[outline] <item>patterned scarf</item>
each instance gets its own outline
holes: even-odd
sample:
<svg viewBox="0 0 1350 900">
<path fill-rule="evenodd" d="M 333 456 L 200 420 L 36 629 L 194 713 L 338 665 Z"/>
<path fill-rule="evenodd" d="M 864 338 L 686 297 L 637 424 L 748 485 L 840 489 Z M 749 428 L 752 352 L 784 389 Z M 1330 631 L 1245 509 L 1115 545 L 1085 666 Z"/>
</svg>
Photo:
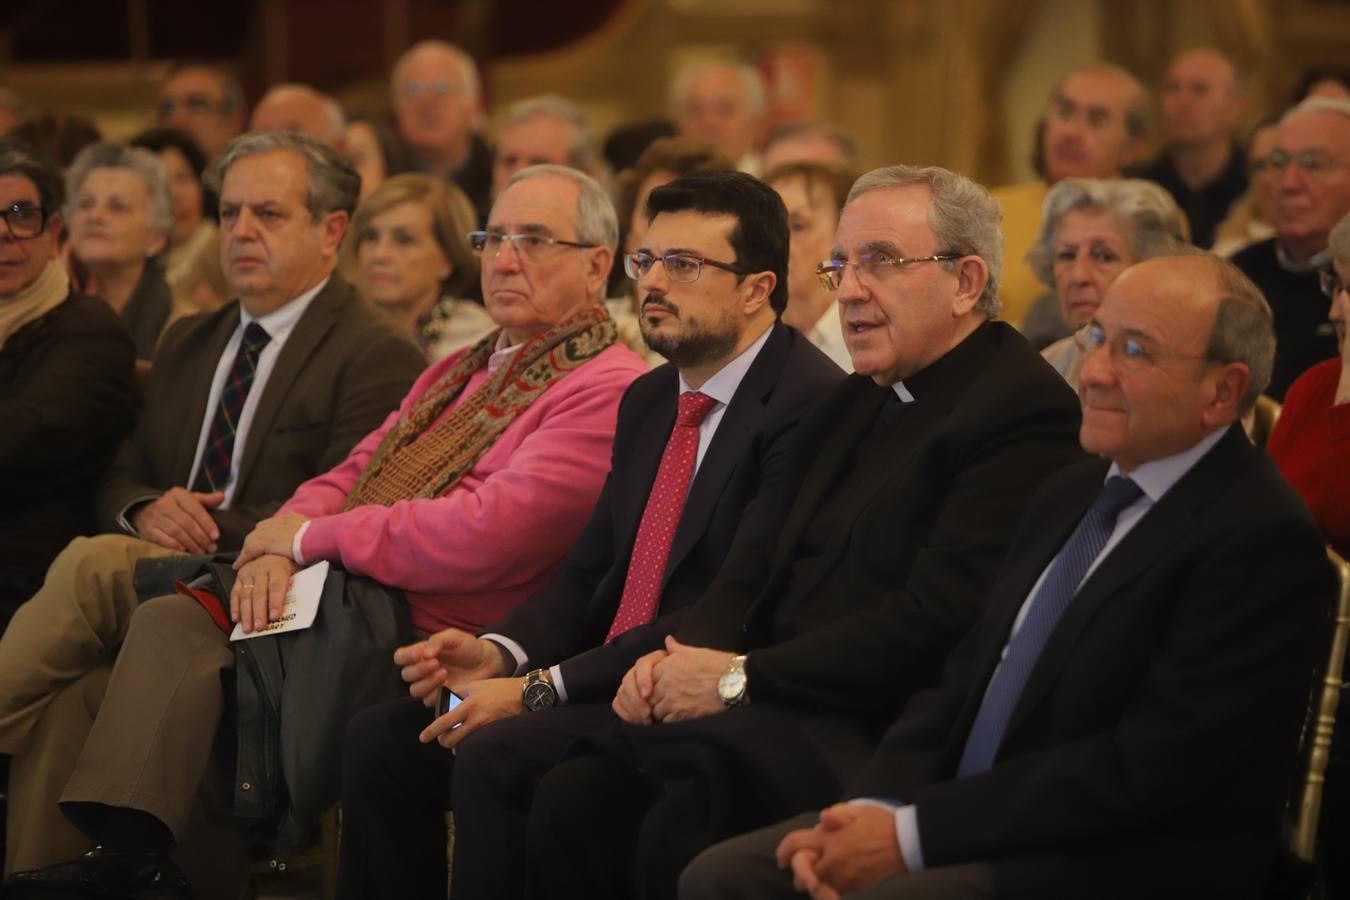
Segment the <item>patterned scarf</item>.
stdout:
<svg viewBox="0 0 1350 900">
<path fill-rule="evenodd" d="M 614 324 L 602 306 L 592 306 L 525 342 L 510 359 L 437 425 L 430 425 L 462 392 L 473 374 L 486 365 L 496 346 L 501 330 L 494 331 L 472 347 L 394 424 L 371 457 L 345 503 L 344 511 L 363 505 L 390 505 L 400 500 L 439 497 L 451 490 L 512 422 L 552 385 L 614 343 L 618 335 Z"/>
</svg>

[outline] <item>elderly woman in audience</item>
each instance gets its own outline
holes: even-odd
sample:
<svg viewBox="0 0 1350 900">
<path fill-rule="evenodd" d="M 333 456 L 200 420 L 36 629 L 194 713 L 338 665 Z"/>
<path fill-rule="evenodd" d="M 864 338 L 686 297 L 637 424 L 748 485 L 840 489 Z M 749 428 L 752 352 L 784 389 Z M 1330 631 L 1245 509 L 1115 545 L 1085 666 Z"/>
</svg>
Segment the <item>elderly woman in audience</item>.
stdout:
<svg viewBox="0 0 1350 900">
<path fill-rule="evenodd" d="M 16 607 L 36 590 L 50 561 L 73 538 L 93 528 L 92 495 L 106 465 L 134 423 L 133 346 L 123 326 L 107 306 L 72 289 L 58 250 L 62 221 L 62 183 L 56 170 L 20 144 L 0 139 L 0 472 L 0 615 L 1 632 Z"/>
<path fill-rule="evenodd" d="M 480 266 L 466 235 L 476 227 L 474 210 L 462 191 L 449 182 L 420 174 L 402 174 L 386 180 L 356 209 L 351 236 L 344 251 L 355 256 L 355 277 L 364 297 L 393 317 L 433 362 L 474 343 L 495 327 L 483 306 L 463 298 L 478 279 Z"/>
<path fill-rule="evenodd" d="M 816 272 L 817 265 L 828 258 L 842 207 L 856 176 L 842 165 L 812 161 L 786 163 L 769 172 L 763 180 L 777 191 L 787 208 L 790 239 L 788 278 L 789 301 L 782 320 L 803 333 L 845 371 L 853 371 L 852 363 L 845 343 L 835 302 L 836 294 L 822 283 Z"/>
<path fill-rule="evenodd" d="M 1350 313 L 1350 215 L 1345 216 L 1330 233 L 1331 264 L 1321 274 L 1322 289 L 1330 298 L 1330 318 L 1338 341 L 1339 356 L 1317 364 L 1301 375 L 1291 386 L 1267 448 L 1279 468 L 1309 506 L 1329 542 L 1341 555 L 1350 558 L 1350 357 L 1350 343 L 1345 339 Z"/>
<path fill-rule="evenodd" d="M 172 300 L 158 256 L 167 248 L 174 226 L 174 205 L 167 172 L 158 158 L 149 151 L 108 141 L 87 146 L 75 159 L 66 175 L 66 217 L 70 230 L 70 248 L 78 268 L 86 272 L 85 291 L 99 297 L 120 314 L 135 343 L 138 359 L 152 359 L 155 346 L 170 316 Z"/>
<path fill-rule="evenodd" d="M 1092 319 L 1108 287 L 1124 269 L 1138 262 L 1173 252 L 1187 243 L 1188 237 L 1182 214 L 1167 191 L 1151 182 L 1133 179 L 1065 179 L 1050 190 L 1044 202 L 1042 224 L 1037 240 L 1026 259 L 1040 280 L 1055 291 L 1064 322 L 1075 334 Z M 1047 347 L 1042 354 L 1076 390 L 1085 353 L 1071 334 Z"/>
<path fill-rule="evenodd" d="M 217 309 L 229 298 L 228 291 L 217 293 L 215 288 L 225 282 L 219 259 L 219 246 L 215 199 L 202 183 L 208 161 L 191 136 L 184 131 L 168 128 L 153 128 L 139 134 L 128 143 L 132 146 L 146 149 L 157 155 L 167 174 L 173 199 L 174 223 L 167 250 L 163 255 L 164 277 L 174 299 L 174 316 Z M 203 265 L 214 268 L 218 274 L 203 282 L 192 278 L 193 271 Z M 212 288 L 210 293 L 201 292 L 202 282 Z"/>
</svg>

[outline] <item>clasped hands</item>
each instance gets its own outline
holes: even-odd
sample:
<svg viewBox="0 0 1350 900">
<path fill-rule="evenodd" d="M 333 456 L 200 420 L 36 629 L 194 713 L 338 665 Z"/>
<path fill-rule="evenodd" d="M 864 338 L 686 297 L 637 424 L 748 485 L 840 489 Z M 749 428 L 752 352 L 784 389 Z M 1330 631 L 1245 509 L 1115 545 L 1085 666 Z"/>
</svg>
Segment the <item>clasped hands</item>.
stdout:
<svg viewBox="0 0 1350 900">
<path fill-rule="evenodd" d="M 654 651 L 640 658 L 624 677 L 612 703 L 612 708 L 624 721 L 634 724 L 649 724 L 656 721 L 671 722 L 701 717 L 723 711 L 725 707 L 717 692 L 718 681 L 727 669 L 735 653 L 683 645 L 674 636 L 667 636 L 665 649 Z"/>
<path fill-rule="evenodd" d="M 290 580 L 297 568 L 292 551 L 295 534 L 308 519 L 297 513 L 287 513 L 262 520 L 247 537 L 233 566 L 237 574 L 230 598 L 230 612 L 232 620 L 241 624 L 245 633 L 261 629 L 281 616 Z"/>
<path fill-rule="evenodd" d="M 476 637 L 458 629 L 450 628 L 395 651 L 394 660 L 404 681 L 409 684 L 409 693 L 429 707 L 434 707 L 439 689 L 443 686 L 453 690 L 464 699 L 458 707 L 436 718 L 419 736 L 421 743 L 436 741 L 443 747 L 452 750 L 469 734 L 487 723 L 523 712 L 522 693 L 524 678 L 504 677 L 511 668 L 495 643 Z"/>
<path fill-rule="evenodd" d="M 815 827 L 789 832 L 775 849 L 779 867 L 792 869 L 794 887 L 816 900 L 838 900 L 841 894 L 866 888 L 886 878 L 906 874 L 907 870 L 899 849 L 894 811 L 873 805 L 840 803 L 823 810 Z"/>
</svg>

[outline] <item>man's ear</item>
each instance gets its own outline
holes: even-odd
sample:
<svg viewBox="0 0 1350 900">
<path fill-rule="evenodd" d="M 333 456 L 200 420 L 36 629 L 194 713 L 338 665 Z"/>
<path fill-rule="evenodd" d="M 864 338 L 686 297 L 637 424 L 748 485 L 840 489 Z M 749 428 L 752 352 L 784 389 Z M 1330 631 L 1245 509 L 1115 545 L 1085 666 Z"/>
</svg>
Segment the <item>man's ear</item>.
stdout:
<svg viewBox="0 0 1350 900">
<path fill-rule="evenodd" d="M 608 280 L 609 274 L 615 260 L 614 252 L 608 246 L 598 246 L 590 250 L 587 254 L 589 260 L 585 278 L 588 297 L 604 297 L 603 287 Z"/>
<path fill-rule="evenodd" d="M 775 273 L 768 271 L 746 275 L 741 285 L 742 293 L 741 314 L 748 318 L 770 303 L 770 299 L 777 284 L 777 277 Z"/>
<path fill-rule="evenodd" d="M 1210 372 L 1208 378 L 1210 386 L 1202 412 L 1202 421 L 1207 429 L 1214 429 L 1228 424 L 1241 417 L 1241 403 L 1251 383 L 1251 372 L 1244 363 L 1234 362 L 1216 368 Z"/>
<path fill-rule="evenodd" d="M 969 314 L 979 301 L 989 280 L 989 271 L 986 263 L 981 257 L 971 255 L 963 257 L 957 262 L 957 281 L 956 290 L 953 296 L 953 317 L 959 318 Z"/>
<path fill-rule="evenodd" d="M 319 225 L 322 230 L 322 250 L 325 257 L 331 257 L 336 255 L 346 232 L 349 222 L 349 215 L 344 211 L 339 210 L 328 213 Z"/>
</svg>

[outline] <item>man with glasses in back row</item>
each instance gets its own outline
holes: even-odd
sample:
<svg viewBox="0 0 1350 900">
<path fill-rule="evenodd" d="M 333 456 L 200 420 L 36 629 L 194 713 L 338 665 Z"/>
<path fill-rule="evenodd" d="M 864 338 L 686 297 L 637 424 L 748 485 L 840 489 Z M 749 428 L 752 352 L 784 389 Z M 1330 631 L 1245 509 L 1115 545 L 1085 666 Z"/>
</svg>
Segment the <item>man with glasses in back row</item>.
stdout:
<svg viewBox="0 0 1350 900">
<path fill-rule="evenodd" d="M 243 130 L 247 112 L 241 87 L 234 76 L 217 67 L 201 63 L 186 62 L 175 65 L 160 90 L 156 106 L 156 120 L 161 127 L 176 128 L 189 134 L 207 157 L 208 162 L 214 161 L 229 141 Z"/>
<path fill-rule="evenodd" d="M 619 409 L 610 474 L 589 522 L 550 583 L 478 636 L 452 628 L 397 653 L 415 697 L 367 710 L 349 726 L 342 800 L 344 831 L 340 869 L 340 897 L 444 897 L 446 886 L 444 810 L 461 799 L 447 794 L 461 741 L 476 758 L 498 765 L 493 781 L 545 769 L 577 734 L 613 719 L 606 702 L 631 661 L 647 649 L 633 640 L 660 641 L 717 574 L 736 535 L 763 526 L 772 503 L 783 490 L 787 450 L 800 418 L 842 380 L 843 374 L 801 334 L 777 321 L 786 303 L 787 214 L 773 190 L 746 174 L 721 171 L 689 174 L 652 192 L 648 205 L 653 225 L 641 250 L 625 257 L 625 270 L 647 290 L 641 324 L 648 345 L 671 361 L 633 383 Z M 426 708 L 446 681 L 466 698 L 456 709 L 435 719 Z M 493 895 L 495 884 L 474 884 L 472 867 L 454 874 L 455 896 Z M 457 834 L 472 849 L 492 823 L 459 814 Z"/>
<path fill-rule="evenodd" d="M 1275 363 L 1267 394 L 1281 401 L 1292 382 L 1314 364 L 1337 355 L 1337 342 L 1328 315 L 1330 301 L 1320 289 L 1318 271 L 1330 265 L 1329 236 L 1332 229 L 1350 210 L 1350 101 L 1311 97 L 1287 112 L 1279 122 L 1275 147 L 1265 161 L 1266 174 L 1259 177 L 1277 179 L 1273 216 L 1276 236 L 1235 253 L 1233 261 L 1261 290 L 1273 310 L 1277 345 Z"/>
<path fill-rule="evenodd" d="M 458 898 L 518 896 L 527 872 L 532 893 L 560 896 L 670 896 L 682 865 L 711 842 L 837 798 L 846 770 L 863 759 L 910 692 L 932 682 L 947 651 L 978 616 L 1012 528 L 1037 483 L 1081 455 L 1075 440 L 1079 416 L 1071 392 L 1021 336 L 994 318 L 1002 248 L 998 208 L 984 188 L 943 169 L 898 166 L 869 173 L 855 184 L 822 275 L 839 295 L 845 337 L 856 371 L 807 416 L 797 430 L 778 504 L 766 526 L 741 533 L 718 577 L 668 634 L 662 622 L 638 625 L 623 636 L 630 652 L 641 652 L 612 699 L 599 691 L 586 701 L 615 709 L 584 742 L 603 751 L 562 761 L 548 773 L 510 764 L 516 742 L 492 725 L 461 743 L 452 783 L 457 829 L 453 887 Z M 680 246 L 679 235 L 650 234 L 645 247 L 653 255 Z M 529 735 L 530 713 L 513 736 Z"/>
</svg>

